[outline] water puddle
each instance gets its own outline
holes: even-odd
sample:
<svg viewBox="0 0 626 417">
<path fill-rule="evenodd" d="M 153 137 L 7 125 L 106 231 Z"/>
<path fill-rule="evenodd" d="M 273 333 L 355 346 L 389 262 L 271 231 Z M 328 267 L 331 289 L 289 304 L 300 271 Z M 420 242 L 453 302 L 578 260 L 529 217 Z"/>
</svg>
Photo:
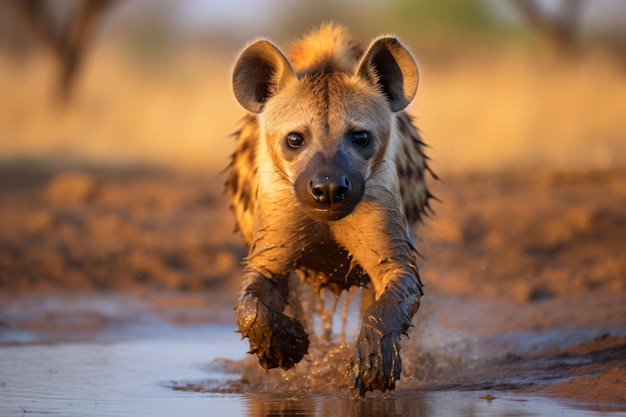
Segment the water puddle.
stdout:
<svg viewBox="0 0 626 417">
<path fill-rule="evenodd" d="M 289 386 L 275 387 L 276 391 L 259 390 L 223 392 L 234 386 L 245 387 L 255 383 L 241 381 L 245 372 L 235 373 L 237 366 L 247 367 L 250 361 L 243 358 L 246 346 L 232 331 L 232 326 L 223 324 L 198 327 L 168 334 L 167 338 L 156 337 L 140 340 L 86 343 L 20 344 L 0 346 L 0 416 L 48 415 L 79 416 L 216 416 L 399 416 L 536 416 L 543 415 L 598 416 L 606 414 L 588 409 L 588 405 L 547 399 L 538 396 L 515 394 L 509 392 L 453 389 L 426 390 L 410 383 L 391 394 L 377 395 L 356 401 L 349 399 L 345 391 L 314 390 L 298 387 L 298 380 L 292 380 Z M 626 415 L 626 411 L 615 410 L 614 416 Z"/>
<path fill-rule="evenodd" d="M 69 303 L 62 309 L 54 305 L 55 314 L 28 306 L 29 312 L 47 319 L 45 332 L 30 324 L 30 330 L 13 331 L 7 326 L 0 328 L 0 416 L 60 415 L 65 416 L 245 416 L 249 417 L 292 416 L 546 416 L 626 416 L 626 407 L 554 399 L 515 390 L 526 385 L 542 384 L 546 379 L 567 379 L 566 368 L 590 360 L 590 356 L 570 354 L 532 356 L 538 345 L 545 349 L 563 342 L 571 343 L 607 329 L 578 329 L 480 336 L 456 330 L 444 330 L 442 326 L 418 325 L 403 343 L 404 372 L 395 392 L 370 394 L 364 399 L 352 400 L 342 371 L 351 353 L 351 343 L 313 343 L 309 355 L 291 371 L 262 371 L 252 356 L 245 354 L 249 345 L 236 334 L 234 322 L 225 318 L 223 305 L 216 314 L 202 304 L 191 312 L 178 309 L 172 317 L 171 298 L 165 313 L 152 303 L 152 308 L 113 299 L 85 300 L 79 305 Z M 7 322 L 19 317 L 26 323 L 23 310 L 10 310 L 7 303 L 2 313 Z M 429 323 L 427 310 L 422 322 Z M 608 351 L 613 357 L 622 351 Z M 64 326 L 72 332 L 59 331 Z M 177 305 L 190 304 L 184 300 Z"/>
</svg>

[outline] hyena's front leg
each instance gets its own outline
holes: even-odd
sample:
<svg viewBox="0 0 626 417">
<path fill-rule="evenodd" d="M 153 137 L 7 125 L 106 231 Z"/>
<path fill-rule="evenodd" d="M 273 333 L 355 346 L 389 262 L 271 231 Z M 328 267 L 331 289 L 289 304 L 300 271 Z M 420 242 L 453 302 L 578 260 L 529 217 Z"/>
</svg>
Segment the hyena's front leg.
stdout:
<svg viewBox="0 0 626 417">
<path fill-rule="evenodd" d="M 250 352 L 258 356 L 260 364 L 266 369 L 277 368 L 289 369 L 299 362 L 308 351 L 309 342 L 308 337 L 301 323 L 294 318 L 286 316 L 283 312 L 286 305 L 289 293 L 288 281 L 286 277 L 274 279 L 268 278 L 258 272 L 248 269 L 244 274 L 244 280 L 237 304 L 237 323 L 242 336 L 249 338 L 250 346 Z"/>
<path fill-rule="evenodd" d="M 418 273 L 412 233 L 406 226 L 401 213 L 390 210 L 381 210 L 373 203 L 357 209 L 350 218 L 338 223 L 335 233 L 337 240 L 350 251 L 356 261 L 360 264 L 370 277 L 376 293 L 376 299 L 365 311 L 350 368 L 350 378 L 353 391 L 363 396 L 366 391 L 394 389 L 395 383 L 400 377 L 402 367 L 400 353 L 400 336 L 406 333 L 419 306 L 422 287 Z"/>
<path fill-rule="evenodd" d="M 402 367 L 400 352 L 400 335 L 405 334 L 411 325 L 411 321 L 419 306 L 420 290 L 419 278 L 416 270 L 400 272 L 391 280 L 382 293 L 370 306 L 365 312 L 362 321 L 360 333 L 356 341 L 355 352 L 351 360 L 349 374 L 352 390 L 362 396 L 366 391 L 394 389 L 396 380 L 400 378 Z"/>
<path fill-rule="evenodd" d="M 286 212 L 280 210 L 275 201 L 268 198 L 263 207 L 259 207 L 256 217 L 255 234 L 250 250 L 243 276 L 243 281 L 236 309 L 236 318 L 239 329 L 243 336 L 248 338 L 250 343 L 250 352 L 257 355 L 261 366 L 267 369 L 279 367 L 289 369 L 299 362 L 308 351 L 309 339 L 302 325 L 298 320 L 283 313 L 289 299 L 289 276 L 302 246 L 301 236 L 289 234 L 289 230 L 300 230 L 303 226 L 297 217 L 279 215 Z M 278 193 L 267 193 L 274 198 Z M 277 223 L 285 228 L 276 227 Z"/>
</svg>

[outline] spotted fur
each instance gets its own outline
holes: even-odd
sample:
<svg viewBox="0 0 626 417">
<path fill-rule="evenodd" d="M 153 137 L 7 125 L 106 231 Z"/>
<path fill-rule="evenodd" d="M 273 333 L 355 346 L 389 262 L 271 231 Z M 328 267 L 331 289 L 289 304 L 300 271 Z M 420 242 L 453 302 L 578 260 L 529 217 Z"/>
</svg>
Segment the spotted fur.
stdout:
<svg viewBox="0 0 626 417">
<path fill-rule="evenodd" d="M 246 48 L 235 65 L 233 81 L 236 98 L 249 112 L 236 135 L 236 146 L 228 174 L 227 189 L 240 231 L 250 249 L 237 308 L 237 320 L 241 334 L 250 340 L 251 351 L 265 368 L 294 366 L 308 352 L 308 337 L 299 321 L 284 314 L 289 292 L 287 276 L 297 271 L 315 288 L 327 288 L 338 293 L 351 287 L 371 284 L 377 297 L 365 314 L 350 368 L 352 389 L 359 394 L 376 389 L 393 389 L 401 371 L 400 335 L 406 332 L 419 305 L 422 287 L 417 268 L 413 229 L 429 212 L 430 193 L 424 176 L 430 172 L 424 152 L 425 146 L 405 109 L 417 89 L 417 68 L 408 50 L 394 37 L 378 37 L 365 50 L 340 26 L 329 24 L 294 44 L 288 58 L 268 40 L 258 40 Z M 322 181 L 339 172 L 341 194 L 331 194 L 331 203 L 323 206 L 312 188 L 320 176 L 317 171 L 323 172 Z M 294 131 L 305 146 L 290 147 L 286 141 Z"/>
</svg>

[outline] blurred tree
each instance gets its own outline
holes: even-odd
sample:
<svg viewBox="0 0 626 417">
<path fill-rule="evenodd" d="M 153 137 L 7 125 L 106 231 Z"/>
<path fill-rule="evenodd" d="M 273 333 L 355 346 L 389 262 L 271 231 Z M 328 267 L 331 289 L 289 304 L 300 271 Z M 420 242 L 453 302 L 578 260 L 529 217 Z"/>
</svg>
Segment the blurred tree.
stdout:
<svg viewBox="0 0 626 417">
<path fill-rule="evenodd" d="M 83 61 L 84 56 L 97 25 L 117 0 L 81 0 L 74 2 L 73 6 L 67 11 L 68 16 L 58 25 L 58 3 L 54 5 L 45 0 L 0 0 L 8 11 L 12 12 L 18 21 L 35 40 L 51 53 L 55 60 L 58 68 L 58 93 L 62 103 L 66 102 L 70 99 L 77 75 Z"/>
<path fill-rule="evenodd" d="M 579 26 L 583 5 L 583 0 L 560 0 L 556 6 L 556 10 L 550 13 L 545 6 L 542 8 L 542 2 L 534 0 L 511 0 L 524 19 L 542 36 L 555 53 L 561 56 L 572 56 L 575 52 L 577 40 L 577 30 Z"/>
<path fill-rule="evenodd" d="M 421 37 L 425 35 L 444 36 L 456 36 L 461 33 L 466 35 L 488 31 L 492 30 L 497 24 L 484 1 L 478 0 L 398 0 L 391 4 L 392 9 L 391 18 L 399 25 Z"/>
</svg>

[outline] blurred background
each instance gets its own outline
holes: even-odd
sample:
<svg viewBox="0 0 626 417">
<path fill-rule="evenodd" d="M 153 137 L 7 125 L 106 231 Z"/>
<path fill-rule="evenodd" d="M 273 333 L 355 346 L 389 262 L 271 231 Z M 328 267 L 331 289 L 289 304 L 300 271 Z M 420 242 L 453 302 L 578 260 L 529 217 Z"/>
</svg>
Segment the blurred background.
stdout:
<svg viewBox="0 0 626 417">
<path fill-rule="evenodd" d="M 139 405 L 141 412 L 174 403 L 161 391 L 150 391 L 148 406 L 134 392 L 164 388 L 205 392 L 205 387 L 181 381 L 181 369 L 200 370 L 210 389 L 226 392 L 199 358 L 213 359 L 211 345 L 240 356 L 249 346 L 219 337 L 203 325 L 222 323 L 220 333 L 235 339 L 234 310 L 246 249 L 237 232 L 223 187 L 239 121 L 244 114 L 231 92 L 231 68 L 241 48 L 258 36 L 270 38 L 287 51 L 292 41 L 326 21 L 343 22 L 364 45 L 379 34 L 396 33 L 418 58 L 421 83 L 410 111 L 428 147 L 429 165 L 441 180 L 427 175 L 435 213 L 416 229 L 419 269 L 426 291 L 409 342 L 403 341 L 403 375 L 425 382 L 426 390 L 445 388 L 446 402 L 467 406 L 469 415 L 493 403 L 448 396 L 469 380 L 469 389 L 508 390 L 521 385 L 539 387 L 565 378 L 566 395 L 584 396 L 590 407 L 604 401 L 624 404 L 626 291 L 626 0 L 0 0 L 0 349 L 0 414 L 50 413 L 63 407 L 106 410 L 119 396 L 120 415 Z M 241 389 L 255 393 L 255 385 L 293 387 L 306 390 L 304 408 L 336 409 L 335 403 L 319 402 L 305 385 L 317 381 L 336 393 L 337 381 L 323 372 L 347 366 L 347 361 L 323 347 L 298 367 L 300 373 L 270 382 L 251 357 L 249 373 L 236 364 L 218 363 L 217 374 L 243 373 Z M 302 413 L 289 396 L 269 387 L 270 398 L 227 396 L 239 406 L 246 403 L 251 415 Z M 67 350 L 45 341 L 103 341 L 120 339 L 147 340 L 147 345 L 83 345 Z M 422 410 L 421 394 L 413 404 L 404 395 L 397 397 L 402 410 Z M 585 341 L 590 343 L 557 354 L 555 348 Z M 574 366 L 586 375 L 571 385 Z M 517 371 L 522 366 L 532 368 L 533 377 Z M 155 368 L 176 376 L 156 377 Z M 539 362 L 537 352 L 545 352 L 547 362 Z M 322 366 L 310 378 L 309 367 Z"/>
<path fill-rule="evenodd" d="M 412 111 L 430 149 L 437 173 L 542 168 L 587 168 L 604 170 L 624 166 L 626 145 L 626 3 L 612 0 L 368 0 L 326 1 L 239 0 L 209 3 L 201 0 L 1 0 L 0 9 L 0 163 L 65 167 L 86 164 L 105 166 L 158 165 L 205 172 L 225 166 L 232 143 L 229 137 L 242 113 L 230 91 L 230 68 L 240 49 L 256 36 L 270 37 L 287 50 L 291 41 L 329 19 L 343 23 L 364 43 L 381 33 L 397 33 L 411 48 L 421 64 L 421 84 Z"/>
<path fill-rule="evenodd" d="M 417 97 L 410 109 L 428 147 L 431 168 L 444 179 L 432 185 L 444 204 L 435 204 L 438 214 L 420 234 L 432 281 L 454 291 L 471 292 L 476 274 L 494 283 L 489 296 L 508 292 L 522 300 L 579 288 L 626 289 L 626 263 L 613 251 L 589 260 L 588 242 L 603 243 L 616 250 L 623 247 L 625 224 L 622 197 L 626 198 L 623 174 L 626 157 L 626 2 L 611 0 L 298 0 L 235 0 L 219 3 L 195 0 L 0 0 L 0 290 L 147 288 L 199 291 L 225 285 L 237 289 L 244 250 L 222 189 L 234 141 L 231 136 L 244 113 L 231 94 L 230 67 L 244 44 L 259 36 L 268 37 L 287 50 L 291 42 L 325 21 L 343 22 L 364 45 L 381 33 L 396 33 L 414 52 L 422 72 Z M 572 242 L 584 242 L 571 253 Z M 518 286 L 501 285 L 517 280 Z"/>
</svg>

